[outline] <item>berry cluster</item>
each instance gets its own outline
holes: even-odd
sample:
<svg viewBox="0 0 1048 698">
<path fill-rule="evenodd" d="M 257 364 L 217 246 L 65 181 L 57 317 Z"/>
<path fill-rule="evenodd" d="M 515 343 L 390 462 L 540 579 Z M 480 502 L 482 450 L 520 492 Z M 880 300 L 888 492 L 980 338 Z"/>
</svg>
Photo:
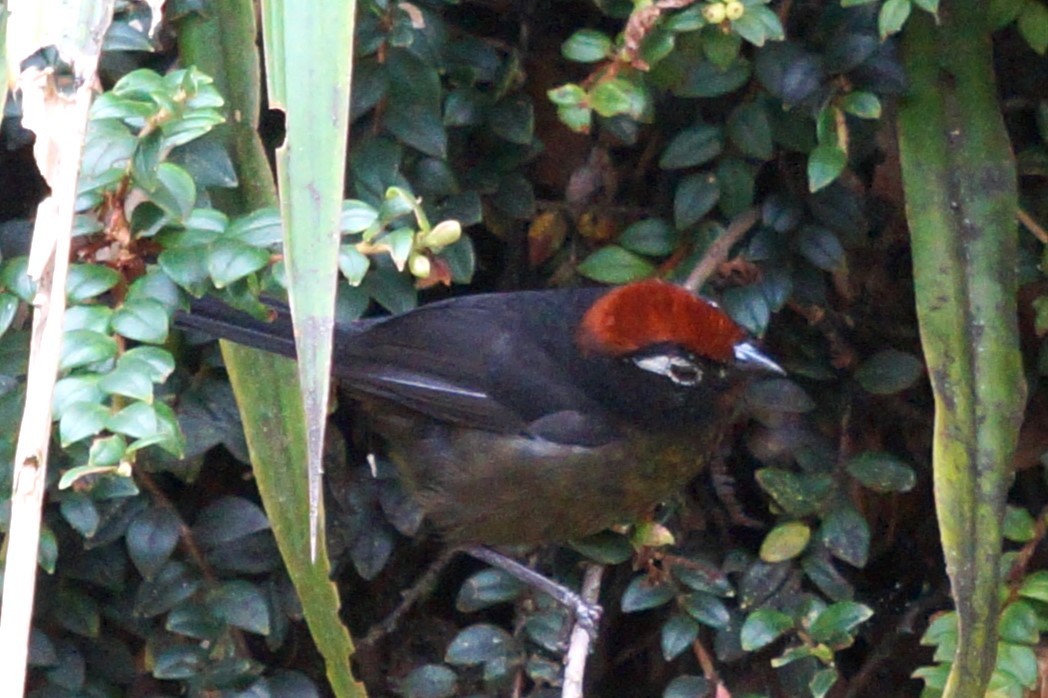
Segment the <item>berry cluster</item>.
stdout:
<svg viewBox="0 0 1048 698">
<path fill-rule="evenodd" d="M 729 0 L 726 2 L 717 1 L 708 3 L 704 6 L 702 13 L 707 22 L 714 24 L 719 24 L 727 20 L 734 21 L 742 17 L 745 12 L 745 6 L 738 0 Z"/>
</svg>

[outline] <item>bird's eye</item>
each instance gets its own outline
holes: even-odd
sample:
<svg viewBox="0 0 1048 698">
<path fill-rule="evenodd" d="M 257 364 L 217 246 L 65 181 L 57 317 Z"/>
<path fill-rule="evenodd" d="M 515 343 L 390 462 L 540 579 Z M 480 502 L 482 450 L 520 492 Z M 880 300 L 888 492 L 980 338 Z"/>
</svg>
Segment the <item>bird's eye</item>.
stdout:
<svg viewBox="0 0 1048 698">
<path fill-rule="evenodd" d="M 684 358 L 661 355 L 638 358 L 633 360 L 638 367 L 650 372 L 661 375 L 682 386 L 693 386 L 701 382 L 703 375 L 702 371 L 697 365 Z"/>
<path fill-rule="evenodd" d="M 686 385 L 693 385 L 698 383 L 701 378 L 701 373 L 695 365 L 690 363 L 681 362 L 679 363 L 671 363 L 669 367 L 669 375 L 674 382 Z"/>
</svg>

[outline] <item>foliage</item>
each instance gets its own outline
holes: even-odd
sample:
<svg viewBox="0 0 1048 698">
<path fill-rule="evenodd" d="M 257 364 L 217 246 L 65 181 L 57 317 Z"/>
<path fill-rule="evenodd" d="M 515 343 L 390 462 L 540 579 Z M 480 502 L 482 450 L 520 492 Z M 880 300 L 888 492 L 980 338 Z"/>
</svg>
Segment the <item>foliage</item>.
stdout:
<svg viewBox="0 0 1048 698">
<path fill-rule="evenodd" d="M 582 558 L 617 566 L 605 594 L 605 643 L 642 642 L 650 654 L 633 669 L 607 664 L 597 696 L 633 679 L 652 695 L 700 695 L 721 681 L 733 690 L 826 696 L 880 660 L 870 648 L 900 642 L 900 617 L 921 623 L 943 583 L 930 528 L 926 454 L 931 408 L 916 332 L 899 218 L 884 117 L 906 84 L 894 38 L 913 10 L 939 12 L 928 0 L 830 3 L 595 3 L 541 4 L 541 12 L 516 17 L 532 31 L 530 43 L 471 3 L 363 3 L 358 23 L 348 190 L 342 220 L 340 319 L 354 319 L 374 307 L 401 313 L 448 284 L 623 282 L 658 274 L 680 281 L 734 221 L 756 208 L 757 222 L 706 288 L 739 322 L 781 354 L 791 377 L 754 383 L 746 396 L 752 422 L 710 476 L 661 510 L 649 528 L 601 535 L 537 557 L 558 578 L 571 583 Z M 44 577 L 31 655 L 38 695 L 119 694 L 145 675 L 183 690 L 308 695 L 323 672 L 293 655 L 299 611 L 257 497 L 213 446 L 247 460 L 234 405 L 212 351 L 170 335 L 172 316 L 207 294 L 262 318 L 268 312 L 258 296 L 282 294 L 279 218 L 269 209 L 232 219 L 211 206 L 222 188 L 237 185 L 231 160 L 211 131 L 221 120 L 222 99 L 210 78 L 191 67 L 165 73 L 134 68 L 124 53 L 111 88 L 96 101 L 85 155 L 62 379 L 55 404 L 58 427 L 41 559 Z M 376 654 L 361 656 L 361 672 L 375 695 L 446 696 L 496 692 L 523 680 L 535 697 L 560 684 L 566 612 L 499 572 L 467 566 L 453 573 L 453 601 L 434 600 Z M 354 570 L 341 573 L 350 627 L 360 633 L 379 618 L 419 567 L 405 538 L 420 535 L 420 514 L 380 452 L 369 467 L 360 459 L 329 466 L 329 548 Z M 1008 579 L 996 684 L 1002 695 L 1032 686 L 1032 657 L 1044 611 L 1040 571 Z M 0 414 L 13 425 L 22 399 L 26 339 L 20 309 L 32 293 L 7 235 L 0 272 Z M 1043 2 L 995 0 L 988 6 L 1004 49 L 1029 59 L 1048 44 Z M 1046 107 L 1039 100 L 1010 115 L 1022 173 L 1043 178 Z M 922 663 L 927 696 L 941 686 L 957 636 L 945 612 L 923 634 L 935 655 L 898 657 L 904 678 Z M 141 51 L 151 44 L 125 20 L 110 33 L 111 49 Z M 1036 541 L 1032 525 L 1013 513 L 1011 540 Z M 1043 199 L 1032 186 L 1024 193 L 1035 216 L 1043 219 Z M 1023 280 L 1037 280 L 1036 252 L 1030 244 Z M 721 676 L 701 676 L 704 658 L 717 664 Z M 756 665 L 772 667 L 761 685 L 753 684 Z M 3 433 L 0 450 L 11 454 L 14 435 Z M 332 448 L 358 457 L 353 444 Z"/>
</svg>

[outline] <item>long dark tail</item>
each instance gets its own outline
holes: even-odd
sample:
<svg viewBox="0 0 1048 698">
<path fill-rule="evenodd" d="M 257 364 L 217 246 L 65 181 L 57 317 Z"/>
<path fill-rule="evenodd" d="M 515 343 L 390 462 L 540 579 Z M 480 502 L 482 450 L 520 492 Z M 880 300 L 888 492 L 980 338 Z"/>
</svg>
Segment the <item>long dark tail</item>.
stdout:
<svg viewBox="0 0 1048 698">
<path fill-rule="evenodd" d="M 292 321 L 286 307 L 273 307 L 273 322 L 261 321 L 245 313 L 234 309 L 217 299 L 205 297 L 192 301 L 190 312 L 179 311 L 175 316 L 175 327 L 198 331 L 218 339 L 225 339 L 254 348 L 293 358 L 296 354 Z"/>
</svg>

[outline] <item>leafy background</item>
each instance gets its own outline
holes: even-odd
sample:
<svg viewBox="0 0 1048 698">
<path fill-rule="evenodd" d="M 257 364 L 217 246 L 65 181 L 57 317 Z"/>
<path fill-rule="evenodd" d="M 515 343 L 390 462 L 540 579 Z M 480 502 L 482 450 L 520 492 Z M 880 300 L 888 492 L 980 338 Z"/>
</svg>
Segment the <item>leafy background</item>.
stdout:
<svg viewBox="0 0 1048 698">
<path fill-rule="evenodd" d="M 632 280 L 656 274 L 682 282 L 718 237 L 741 225 L 746 233 L 704 288 L 789 368 L 790 378 L 756 383 L 747 395 L 748 415 L 702 477 L 658 512 L 657 525 L 533 553 L 530 559 L 561 580 L 577 582 L 580 558 L 607 563 L 602 632 L 587 671 L 592 696 L 699 696 L 721 683 L 735 695 L 866 696 L 896 685 L 899 695 L 938 695 L 957 639 L 930 493 L 931 400 L 918 340 L 892 110 L 907 84 L 894 36 L 913 12 L 936 12 L 932 2 L 759 3 L 657 3 L 646 10 L 617 0 L 389 4 L 377 0 L 359 5 L 339 302 L 340 318 L 411 309 L 419 302 L 461 292 Z M 102 68 L 107 93 L 95 104 L 82 177 L 67 340 L 56 410 L 58 423 L 31 656 L 33 695 L 324 695 L 324 674 L 253 484 L 235 403 L 212 342 L 170 332 L 174 311 L 205 292 L 257 314 L 259 292 L 280 293 L 279 220 L 271 210 L 240 217 L 219 213 L 237 175 L 221 135 L 225 98 L 206 75 L 177 63 L 180 24 L 209 5 L 170 2 L 164 31 L 155 43 L 142 34 L 143 5 L 122 5 Z M 1039 0 L 990 2 L 1001 102 L 1022 176 L 1021 319 L 1030 399 L 1006 524 L 1005 609 L 994 691 L 1017 696 L 1040 685 L 1037 655 L 1048 595 L 1038 543 L 1044 535 L 1046 416 L 1040 382 L 1048 312 L 1041 269 L 1048 113 L 1043 92 L 1048 12 Z M 353 666 L 372 696 L 558 695 L 565 612 L 473 560 L 455 558 L 395 631 L 359 646 Z M 384 461 L 373 478 L 351 404 L 335 413 L 326 463 L 329 543 L 346 624 L 362 639 L 442 551 Z M 17 424 L 26 352 L 24 260 L 30 217 L 44 189 L 31 164 L 31 135 L 18 127 L 18 105 L 10 101 L 2 130 L 0 224 L 0 421 Z M 261 133 L 270 146 L 281 140 L 280 115 L 266 112 Z M 0 463 L 10 463 L 15 434 L 3 433 Z M 663 525 L 673 533 L 673 545 L 637 547 L 660 539 Z"/>
</svg>

